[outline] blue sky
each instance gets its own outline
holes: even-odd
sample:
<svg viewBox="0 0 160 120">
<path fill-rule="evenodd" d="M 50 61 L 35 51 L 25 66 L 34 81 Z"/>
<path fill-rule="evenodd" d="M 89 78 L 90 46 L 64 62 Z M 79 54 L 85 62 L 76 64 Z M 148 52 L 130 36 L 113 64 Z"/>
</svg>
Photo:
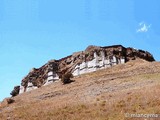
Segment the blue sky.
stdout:
<svg viewBox="0 0 160 120">
<path fill-rule="evenodd" d="M 152 53 L 158 62 L 160 59 L 159 50 L 160 30 L 160 26 L 159 22 L 160 18 L 160 0 L 0 0 L 0 102 L 5 97 L 11 96 L 9 94 L 15 85 L 19 85 L 23 77 L 28 74 L 29 70 L 34 67 L 39 67 L 46 63 L 49 59 L 58 59 L 71 54 L 76 51 L 84 50 L 89 45 L 107 46 L 108 45 L 121 44 L 127 47 L 132 47 L 146 50 Z"/>
</svg>

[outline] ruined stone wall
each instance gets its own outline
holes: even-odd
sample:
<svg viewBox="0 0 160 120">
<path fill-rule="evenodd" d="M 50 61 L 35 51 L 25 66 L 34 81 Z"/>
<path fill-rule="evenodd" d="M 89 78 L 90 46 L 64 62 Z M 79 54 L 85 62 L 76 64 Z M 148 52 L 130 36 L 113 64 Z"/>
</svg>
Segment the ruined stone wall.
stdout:
<svg viewBox="0 0 160 120">
<path fill-rule="evenodd" d="M 53 60 L 49 61 L 49 62 L 38 69 L 34 68 L 30 71 L 28 75 L 23 78 L 21 84 L 20 88 L 20 92 L 18 93 L 21 93 L 29 91 L 40 87 L 44 85 L 46 85 L 46 83 L 49 83 L 56 79 L 60 79 L 56 77 L 59 75 L 57 75 L 58 69 L 58 62 L 56 60 Z"/>
<path fill-rule="evenodd" d="M 119 58 L 115 56 L 105 56 L 104 51 L 101 51 L 101 55 L 99 57 L 96 53 L 95 51 L 94 55 L 94 59 L 90 61 L 85 61 L 80 64 L 76 65 L 76 66 L 72 73 L 75 77 L 76 76 L 87 73 L 96 71 L 100 69 L 104 69 L 118 64 L 122 64 L 125 63 L 125 59 L 123 58 Z"/>
<path fill-rule="evenodd" d="M 100 69 L 104 69 L 110 67 L 114 65 L 120 64 L 130 61 L 128 60 L 133 60 L 139 58 L 144 59 L 148 61 L 154 61 L 154 59 L 152 55 L 148 52 L 147 51 L 139 50 L 131 48 L 126 48 L 120 45 L 115 45 L 113 46 L 100 47 L 96 46 L 88 46 L 85 51 L 76 52 L 71 55 L 66 57 L 59 60 L 52 60 L 47 63 L 41 67 L 37 69 L 35 68 L 32 69 L 27 76 L 23 78 L 21 83 L 20 90 L 19 94 L 20 93 L 26 92 L 31 90 L 36 89 L 44 85 L 47 85 L 60 79 L 63 74 L 68 73 L 73 73 L 74 76 L 80 75 L 86 73 L 92 72 Z"/>
</svg>

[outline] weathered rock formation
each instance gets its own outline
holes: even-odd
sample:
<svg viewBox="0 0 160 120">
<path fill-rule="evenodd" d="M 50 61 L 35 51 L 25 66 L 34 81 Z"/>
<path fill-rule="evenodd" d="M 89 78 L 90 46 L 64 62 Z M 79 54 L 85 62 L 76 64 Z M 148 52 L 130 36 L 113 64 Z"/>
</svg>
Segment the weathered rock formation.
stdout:
<svg viewBox="0 0 160 120">
<path fill-rule="evenodd" d="M 148 61 L 154 61 L 154 59 L 152 55 L 148 52 L 147 51 L 139 50 L 131 48 L 126 48 L 120 45 L 115 45 L 113 46 L 100 47 L 98 46 L 91 46 L 87 47 L 85 51 L 76 52 L 71 55 L 66 57 L 59 60 L 52 60 L 47 63 L 41 67 L 37 69 L 38 68 L 33 68 L 26 77 L 23 78 L 21 84 L 19 93 L 21 93 L 32 90 L 51 83 L 57 80 L 59 80 L 63 74 L 67 73 L 71 73 L 75 76 L 86 73 L 91 72 L 113 66 L 113 65 L 122 64 L 129 61 L 130 60 L 134 60 L 138 58 L 144 59 Z"/>
<path fill-rule="evenodd" d="M 15 86 L 13 90 L 12 90 L 10 94 L 13 96 L 14 96 L 18 95 L 20 90 L 20 86 Z"/>
</svg>

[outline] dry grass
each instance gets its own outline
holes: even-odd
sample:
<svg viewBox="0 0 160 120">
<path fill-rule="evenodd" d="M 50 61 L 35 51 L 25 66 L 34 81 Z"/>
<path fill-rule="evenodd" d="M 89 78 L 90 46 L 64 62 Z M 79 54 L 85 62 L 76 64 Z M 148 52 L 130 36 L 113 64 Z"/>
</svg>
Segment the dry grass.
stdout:
<svg viewBox="0 0 160 120">
<path fill-rule="evenodd" d="M 15 103 L 0 109 L 0 119 L 3 120 L 9 119 L 10 120 L 137 120 L 141 120 L 138 118 L 126 118 L 124 113 L 136 113 L 151 114 L 155 113 L 160 114 L 160 72 L 160 63 L 150 63 L 141 60 L 135 61 L 122 65 L 115 66 L 115 67 L 88 74 L 86 74 L 73 79 L 76 81 L 70 84 L 63 85 L 59 82 L 41 88 L 33 91 L 22 94 L 14 98 L 16 102 Z M 149 65 L 153 65 L 150 68 Z"/>
</svg>

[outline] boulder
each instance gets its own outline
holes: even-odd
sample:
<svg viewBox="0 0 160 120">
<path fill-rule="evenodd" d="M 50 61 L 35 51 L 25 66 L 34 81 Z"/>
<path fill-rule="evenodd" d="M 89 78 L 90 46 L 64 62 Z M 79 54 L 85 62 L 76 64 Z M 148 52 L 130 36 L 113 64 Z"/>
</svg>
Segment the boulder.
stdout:
<svg viewBox="0 0 160 120">
<path fill-rule="evenodd" d="M 13 97 L 19 94 L 20 88 L 20 86 L 15 86 L 13 90 L 12 90 L 10 94 L 13 96 L 11 97 Z"/>
<path fill-rule="evenodd" d="M 16 101 L 14 99 L 10 98 L 5 98 L 0 104 L 1 107 L 5 107 L 9 105 L 10 104 L 14 103 Z"/>
</svg>

